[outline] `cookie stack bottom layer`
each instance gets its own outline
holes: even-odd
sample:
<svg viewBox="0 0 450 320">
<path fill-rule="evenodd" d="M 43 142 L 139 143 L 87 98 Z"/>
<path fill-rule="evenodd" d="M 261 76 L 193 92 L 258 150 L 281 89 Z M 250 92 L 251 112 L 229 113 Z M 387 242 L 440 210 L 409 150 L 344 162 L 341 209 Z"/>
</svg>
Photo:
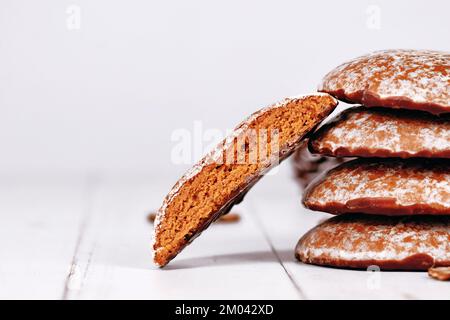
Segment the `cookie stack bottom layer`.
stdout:
<svg viewBox="0 0 450 320">
<path fill-rule="evenodd" d="M 450 216 L 422 216 L 394 217 L 374 215 L 352 214 L 347 214 L 334 217 L 313 228 L 300 239 L 296 247 L 296 257 L 303 262 L 327 266 L 366 269 L 372 266 L 376 266 L 384 270 L 426 270 L 433 266 L 450 266 Z"/>
</svg>

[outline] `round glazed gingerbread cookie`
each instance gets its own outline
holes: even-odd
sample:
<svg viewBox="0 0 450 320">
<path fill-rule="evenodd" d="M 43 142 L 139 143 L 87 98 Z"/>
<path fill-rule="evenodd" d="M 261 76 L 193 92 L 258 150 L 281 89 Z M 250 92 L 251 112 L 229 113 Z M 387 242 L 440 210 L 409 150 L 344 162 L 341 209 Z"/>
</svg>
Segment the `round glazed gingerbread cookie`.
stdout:
<svg viewBox="0 0 450 320">
<path fill-rule="evenodd" d="M 320 128 L 310 139 L 310 150 L 314 153 L 328 156 L 351 157 L 391 157 L 410 158 L 415 157 L 438 158 L 450 158 L 450 116 L 435 116 L 425 112 L 406 110 L 394 110 L 386 108 L 376 108 L 354 107 L 344 111 L 331 121 Z"/>
<path fill-rule="evenodd" d="M 405 160 L 389 159 L 367 159 L 360 158 L 345 163 L 329 171 L 309 185 L 304 195 L 303 202 L 306 207 L 313 210 L 337 214 L 355 212 L 372 214 L 395 215 L 450 215 L 450 160 L 444 159 L 437 160 L 425 159 L 409 159 Z"/>
<path fill-rule="evenodd" d="M 302 139 L 330 114 L 337 105 L 337 101 L 328 94 L 313 94 L 286 99 L 256 112 L 238 126 L 232 133 L 204 158 L 186 173 L 175 185 L 166 197 L 156 216 L 154 228 L 153 245 L 154 262 L 160 266 L 164 266 L 172 259 L 187 245 L 214 221 L 222 215 L 230 210 L 233 205 L 241 201 L 246 192 L 271 168 L 290 155 L 303 143 Z"/>
<path fill-rule="evenodd" d="M 329 219 L 308 232 L 299 240 L 295 251 L 297 259 L 305 263 L 337 267 L 365 269 L 371 266 L 377 266 L 383 270 L 426 270 L 433 266 L 450 266 L 450 216 L 422 216 L 396 217 L 356 214 L 346 214 Z"/>
<path fill-rule="evenodd" d="M 319 86 L 319 91 L 328 93 L 343 101 L 362 104 L 369 107 L 374 106 L 414 109 L 426 111 L 437 114 L 450 113 L 450 53 L 445 52 L 421 50 L 386 50 L 376 52 L 354 59 L 339 66 L 326 75 Z"/>
<path fill-rule="evenodd" d="M 317 177 L 321 174 L 334 167 L 352 158 L 345 158 L 331 157 L 313 154 L 309 150 L 306 142 L 305 145 L 298 149 L 294 154 L 292 158 L 292 164 L 294 171 L 295 178 L 303 189 L 304 189 Z"/>
</svg>

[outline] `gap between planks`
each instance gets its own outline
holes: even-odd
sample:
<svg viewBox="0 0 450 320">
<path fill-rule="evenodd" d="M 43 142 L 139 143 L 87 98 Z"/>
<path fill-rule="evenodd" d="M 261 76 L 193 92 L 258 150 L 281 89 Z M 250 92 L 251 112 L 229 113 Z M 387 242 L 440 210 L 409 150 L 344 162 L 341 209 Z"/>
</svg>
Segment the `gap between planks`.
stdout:
<svg viewBox="0 0 450 320">
<path fill-rule="evenodd" d="M 64 300 L 76 299 L 83 296 L 83 291 L 90 280 L 88 279 L 92 265 L 98 239 L 98 233 L 93 231 L 98 224 L 98 219 L 102 219 L 103 215 L 101 214 L 102 210 L 96 210 L 95 205 L 95 198 L 101 188 L 101 183 L 96 179 L 90 178 L 86 183 L 84 199 L 85 205 L 80 223 L 78 236 L 69 272 L 65 281 L 62 296 Z M 265 240 L 276 261 L 283 270 L 279 270 L 286 275 L 290 284 L 293 286 L 293 292 L 300 299 L 305 299 L 305 296 L 300 288 L 289 272 L 285 267 L 281 258 L 274 246 L 268 234 L 258 216 L 257 211 L 251 204 L 251 200 L 246 203 L 251 205 L 247 207 L 248 216 L 260 233 L 261 239 Z"/>
<path fill-rule="evenodd" d="M 263 223 L 257 213 L 257 211 L 253 205 L 254 204 L 250 201 L 248 206 L 251 211 L 250 214 L 255 223 L 260 229 L 272 252 L 275 256 L 278 262 L 287 276 L 291 282 L 300 298 L 301 299 L 306 300 L 307 298 L 300 286 L 292 275 L 285 266 L 284 263 L 276 249 Z"/>
<path fill-rule="evenodd" d="M 95 241 L 88 253 L 86 262 L 82 264 L 80 257 L 82 254 L 82 250 L 88 232 L 87 231 L 93 219 L 93 199 L 96 188 L 99 184 L 99 178 L 95 175 L 89 175 L 86 179 L 83 198 L 84 202 L 84 208 L 80 222 L 77 240 L 69 270 L 64 283 L 63 291 L 61 296 L 62 300 L 66 300 L 74 298 L 81 290 L 86 279 L 92 258 L 93 253 L 95 249 Z"/>
</svg>

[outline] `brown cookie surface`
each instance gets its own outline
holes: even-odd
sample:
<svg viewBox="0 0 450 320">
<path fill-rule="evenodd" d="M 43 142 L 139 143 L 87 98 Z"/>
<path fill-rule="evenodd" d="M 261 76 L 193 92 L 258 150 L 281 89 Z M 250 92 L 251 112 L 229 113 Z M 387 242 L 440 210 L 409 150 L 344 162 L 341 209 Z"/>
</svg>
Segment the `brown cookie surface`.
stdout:
<svg viewBox="0 0 450 320">
<path fill-rule="evenodd" d="M 303 189 L 304 189 L 316 178 L 321 174 L 330 169 L 344 162 L 349 160 L 349 158 L 345 158 L 331 157 L 313 154 L 309 151 L 306 142 L 305 145 L 296 150 L 292 158 L 292 164 L 294 171 L 295 178 Z"/>
<path fill-rule="evenodd" d="M 295 250 L 297 259 L 306 263 L 337 267 L 364 269 L 374 266 L 378 267 L 382 270 L 427 270 L 431 267 L 450 266 L 450 216 L 422 216 L 396 217 L 356 214 L 346 214 L 329 219 L 306 233 L 299 241 Z"/>
<path fill-rule="evenodd" d="M 376 108 L 354 107 L 344 111 L 328 123 L 321 127 L 310 139 L 310 150 L 314 153 L 330 156 L 349 157 L 394 157 L 407 158 L 416 157 L 439 158 L 450 158 L 450 116 L 434 116 L 425 112 L 406 110 L 394 110 L 386 108 Z"/>
<path fill-rule="evenodd" d="M 450 113 L 450 53 L 445 52 L 421 50 L 387 50 L 376 52 L 356 58 L 337 67 L 326 75 L 319 86 L 319 91 L 329 93 L 341 100 L 353 103 L 359 103 L 369 107 L 376 106 L 422 110 L 437 114 Z"/>
<path fill-rule="evenodd" d="M 302 139 L 332 112 L 337 105 L 337 101 L 328 94 L 314 94 L 287 99 L 256 112 L 238 126 L 231 135 L 227 138 L 183 176 L 175 185 L 166 197 L 158 213 L 155 221 L 153 243 L 154 262 L 160 266 L 164 266 L 172 259 L 188 244 L 214 221 L 223 214 L 229 211 L 233 205 L 241 201 L 246 192 L 271 168 L 287 157 L 302 143 Z"/>
<path fill-rule="evenodd" d="M 403 160 L 395 159 L 372 159 L 357 159 L 343 164 L 329 171 L 309 186 L 305 192 L 303 202 L 306 207 L 313 210 L 337 214 L 356 212 L 372 214 L 393 215 L 450 215 L 450 160 L 412 159 Z"/>
<path fill-rule="evenodd" d="M 450 267 L 433 267 L 428 270 L 428 272 L 429 276 L 437 280 L 444 281 L 449 281 L 450 279 Z"/>
</svg>

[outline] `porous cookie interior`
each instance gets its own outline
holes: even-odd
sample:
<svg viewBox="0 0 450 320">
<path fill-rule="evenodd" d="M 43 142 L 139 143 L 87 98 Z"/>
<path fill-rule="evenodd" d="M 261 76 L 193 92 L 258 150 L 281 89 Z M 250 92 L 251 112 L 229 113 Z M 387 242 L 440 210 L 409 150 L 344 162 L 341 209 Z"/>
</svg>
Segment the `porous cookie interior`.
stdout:
<svg viewBox="0 0 450 320">
<path fill-rule="evenodd" d="M 285 151 L 290 152 L 290 148 L 294 145 L 324 117 L 329 113 L 336 103 L 330 96 L 312 96 L 305 99 L 294 99 L 280 106 L 268 109 L 256 114 L 236 129 L 238 133 L 231 143 L 219 145 L 219 161 L 206 162 L 200 171 L 192 178 L 185 181 L 171 201 L 168 202 L 156 233 L 155 246 L 155 262 L 160 265 L 164 265 L 172 258 L 198 233 L 220 214 L 223 207 L 229 203 L 267 168 L 271 166 L 274 154 L 282 158 Z M 246 135 L 252 130 L 257 133 L 257 150 L 256 155 L 250 148 L 251 142 L 245 137 L 244 144 L 238 142 L 241 137 Z M 273 132 L 277 133 L 279 149 L 272 147 Z"/>
</svg>

